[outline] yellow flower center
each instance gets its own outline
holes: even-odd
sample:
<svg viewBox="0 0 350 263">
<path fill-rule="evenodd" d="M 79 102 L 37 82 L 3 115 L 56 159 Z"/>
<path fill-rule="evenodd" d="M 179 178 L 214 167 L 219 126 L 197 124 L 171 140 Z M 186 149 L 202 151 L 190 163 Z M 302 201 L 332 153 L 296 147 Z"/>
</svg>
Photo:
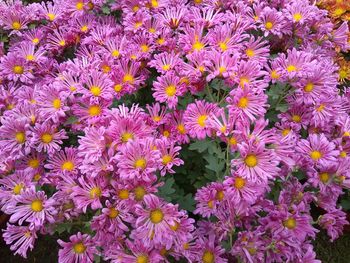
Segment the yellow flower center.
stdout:
<svg viewBox="0 0 350 263">
<path fill-rule="evenodd" d="M 177 231 L 179 229 L 180 225 L 178 222 L 174 221 L 174 225 L 169 225 L 170 229 L 174 231 Z"/>
<path fill-rule="evenodd" d="M 25 134 L 24 132 L 16 132 L 15 137 L 16 141 L 21 144 L 25 142 L 26 141 Z"/>
<path fill-rule="evenodd" d="M 203 49 L 204 48 L 204 44 L 197 40 L 197 42 L 196 40 L 192 46 L 192 49 L 195 51 L 199 51 Z"/>
<path fill-rule="evenodd" d="M 143 198 L 146 193 L 146 191 L 144 187 L 140 186 L 136 187 L 134 191 L 135 197 L 136 200 L 139 201 L 143 200 Z"/>
<path fill-rule="evenodd" d="M 112 52 L 112 56 L 115 57 L 119 57 L 120 53 L 120 51 L 118 50 L 113 50 Z"/>
<path fill-rule="evenodd" d="M 59 99 L 54 99 L 52 103 L 53 107 L 56 109 L 60 109 L 61 107 L 61 100 Z"/>
<path fill-rule="evenodd" d="M 246 183 L 245 179 L 244 179 L 240 177 L 236 177 L 234 182 L 234 186 L 235 188 L 241 190 L 239 189 L 245 188 L 243 187 L 247 184 Z"/>
<path fill-rule="evenodd" d="M 28 166 L 34 169 L 38 168 L 39 166 L 39 159 L 35 158 L 36 159 L 30 159 L 28 162 Z"/>
<path fill-rule="evenodd" d="M 348 131 L 346 131 L 343 133 L 343 137 L 349 137 L 350 136 L 350 132 Z"/>
<path fill-rule="evenodd" d="M 32 211 L 37 212 L 41 212 L 43 209 L 43 205 L 41 200 L 34 200 L 33 202 L 32 200 L 31 207 Z"/>
<path fill-rule="evenodd" d="M 100 87 L 96 86 L 91 86 L 90 91 L 94 96 L 100 96 L 101 92 L 101 91 Z"/>
<path fill-rule="evenodd" d="M 176 89 L 175 85 L 170 85 L 165 88 L 165 93 L 168 95 L 166 96 L 173 97 L 176 93 Z"/>
<path fill-rule="evenodd" d="M 165 154 L 162 158 L 162 161 L 163 165 L 167 165 L 169 163 L 173 160 L 171 155 L 166 154 L 166 156 Z"/>
<path fill-rule="evenodd" d="M 81 10 L 83 9 L 84 5 L 84 3 L 82 2 L 77 2 L 76 5 L 76 9 L 80 11 Z"/>
<path fill-rule="evenodd" d="M 301 13 L 295 13 L 293 16 L 294 21 L 298 22 L 303 18 L 301 14 Z"/>
<path fill-rule="evenodd" d="M 219 69 L 219 74 L 221 75 L 227 71 L 226 67 L 222 66 L 220 66 Z"/>
<path fill-rule="evenodd" d="M 346 12 L 346 10 L 344 8 L 340 7 L 339 7 L 335 9 L 333 13 L 334 13 L 335 16 L 340 16 Z"/>
<path fill-rule="evenodd" d="M 340 154 L 341 159 L 342 158 L 346 158 L 347 157 L 347 153 L 345 151 L 341 151 Z"/>
<path fill-rule="evenodd" d="M 48 13 L 47 16 L 51 22 L 52 21 L 54 20 L 56 16 L 52 13 Z"/>
<path fill-rule="evenodd" d="M 12 24 L 12 29 L 16 30 L 20 30 L 22 27 L 21 23 L 17 21 L 14 21 Z"/>
<path fill-rule="evenodd" d="M 29 61 L 33 61 L 35 58 L 35 56 L 31 54 L 27 54 L 29 55 L 26 55 L 26 60 Z"/>
<path fill-rule="evenodd" d="M 221 201 L 224 199 L 224 192 L 222 191 L 217 191 L 216 195 L 215 196 L 216 200 Z"/>
<path fill-rule="evenodd" d="M 161 37 L 157 39 L 157 43 L 160 45 L 163 45 L 165 43 L 165 39 Z"/>
<path fill-rule="evenodd" d="M 222 51 L 226 51 L 228 48 L 227 43 L 223 42 L 221 42 L 220 41 L 219 46 Z"/>
<path fill-rule="evenodd" d="M 31 236 L 31 232 L 29 230 L 25 232 L 24 235 L 26 238 L 32 237 Z"/>
<path fill-rule="evenodd" d="M 249 154 L 249 156 L 248 154 L 244 160 L 245 164 L 249 167 L 254 167 L 258 164 L 258 160 L 256 156 L 257 155 L 251 154 Z"/>
<path fill-rule="evenodd" d="M 143 22 L 142 21 L 139 21 L 135 22 L 134 26 L 136 29 L 142 26 L 143 24 Z"/>
<path fill-rule="evenodd" d="M 135 168 L 138 168 L 145 169 L 146 165 L 146 160 L 144 158 L 140 158 L 136 160 L 134 164 Z"/>
<path fill-rule="evenodd" d="M 240 80 L 240 86 L 243 87 L 246 85 L 244 84 L 249 84 L 250 81 L 249 78 L 245 77 L 241 77 Z"/>
<path fill-rule="evenodd" d="M 74 244 L 73 249 L 76 254 L 80 254 L 84 253 L 86 249 L 85 245 L 81 242 Z"/>
<path fill-rule="evenodd" d="M 21 183 L 18 184 L 17 183 L 13 189 L 13 193 L 16 195 L 20 194 L 21 191 L 24 187 L 25 186 Z"/>
<path fill-rule="evenodd" d="M 247 97 L 243 97 L 239 99 L 237 106 L 240 108 L 247 108 L 249 101 Z"/>
<path fill-rule="evenodd" d="M 316 161 L 320 159 L 321 157 L 322 159 L 322 153 L 320 151 L 316 150 L 310 152 L 310 157 L 314 160 Z"/>
<path fill-rule="evenodd" d="M 101 108 L 97 105 L 92 105 L 94 106 L 90 106 L 88 110 L 89 115 L 93 117 L 96 116 L 100 115 L 101 111 Z"/>
<path fill-rule="evenodd" d="M 188 250 L 190 246 L 188 242 L 184 243 L 183 246 L 184 250 Z"/>
<path fill-rule="evenodd" d="M 141 48 L 142 52 L 147 53 L 149 50 L 149 46 L 145 44 L 141 45 Z"/>
<path fill-rule="evenodd" d="M 110 207 L 109 214 L 109 218 L 113 219 L 117 217 L 119 215 L 119 211 L 117 210 L 113 207 L 111 209 Z"/>
<path fill-rule="evenodd" d="M 60 40 L 58 44 L 63 47 L 63 46 L 67 45 L 66 44 L 65 40 Z"/>
<path fill-rule="evenodd" d="M 108 65 L 102 65 L 102 67 L 101 67 L 103 72 L 105 73 L 109 73 L 111 71 L 111 67 Z"/>
<path fill-rule="evenodd" d="M 214 204 L 213 200 L 209 200 L 207 204 L 210 209 L 214 208 Z"/>
<path fill-rule="evenodd" d="M 88 31 L 88 26 L 87 25 L 83 25 L 80 29 L 81 31 L 85 33 L 86 32 Z"/>
<path fill-rule="evenodd" d="M 62 167 L 61 165 L 62 170 L 67 171 L 72 171 L 75 167 L 74 163 L 71 161 L 65 161 L 62 165 Z"/>
<path fill-rule="evenodd" d="M 168 138 L 170 136 L 170 132 L 168 130 L 164 130 L 163 132 L 163 136 Z"/>
<path fill-rule="evenodd" d="M 348 75 L 346 70 L 340 70 L 339 73 L 339 78 L 342 80 L 348 77 L 346 76 Z"/>
<path fill-rule="evenodd" d="M 150 219 L 153 224 L 157 224 L 163 221 L 164 216 L 163 212 L 159 209 L 155 209 L 150 212 Z"/>
<path fill-rule="evenodd" d="M 97 187 L 94 187 L 90 190 L 89 195 L 90 193 L 90 197 L 91 199 L 98 198 L 101 196 L 102 192 L 100 187 L 96 186 Z"/>
<path fill-rule="evenodd" d="M 149 259 L 147 255 L 139 255 L 138 257 L 137 255 L 136 263 L 148 263 L 149 261 Z"/>
<path fill-rule="evenodd" d="M 125 74 L 123 78 L 123 82 L 126 83 L 133 84 L 134 82 L 134 77 L 130 74 Z"/>
<path fill-rule="evenodd" d="M 295 219 L 291 217 L 289 217 L 289 218 L 283 221 L 283 226 L 289 229 L 294 229 L 296 227 L 297 223 Z"/>
<path fill-rule="evenodd" d="M 177 126 L 177 130 L 178 130 L 180 134 L 186 134 L 186 130 L 183 124 L 178 124 Z"/>
<path fill-rule="evenodd" d="M 269 21 L 265 23 L 265 27 L 267 30 L 271 30 L 273 27 L 273 23 Z"/>
<path fill-rule="evenodd" d="M 53 138 L 53 137 L 52 135 L 48 133 L 43 133 L 45 134 L 42 134 L 41 138 L 42 142 L 47 143 L 47 144 L 51 142 L 52 142 Z"/>
<path fill-rule="evenodd" d="M 122 89 L 122 85 L 120 84 L 116 84 L 114 87 L 115 92 L 119 93 Z"/>
<path fill-rule="evenodd" d="M 254 50 L 251 49 L 247 49 L 246 51 L 246 55 L 250 58 L 251 58 L 255 56 L 255 54 Z"/>
<path fill-rule="evenodd" d="M 318 106 L 316 110 L 316 111 L 320 112 L 324 110 L 325 106 L 324 104 L 320 104 L 319 108 Z"/>
<path fill-rule="evenodd" d="M 165 72 L 166 71 L 170 70 L 170 66 L 171 68 L 170 64 L 166 64 L 162 66 L 162 68 Z"/>
<path fill-rule="evenodd" d="M 290 133 L 291 129 L 287 128 L 283 130 L 282 131 L 282 136 L 284 136 L 284 137 L 288 135 Z"/>
<path fill-rule="evenodd" d="M 306 92 L 310 92 L 313 91 L 314 87 L 314 84 L 313 83 L 309 83 L 304 87 L 304 91 Z"/>
<path fill-rule="evenodd" d="M 208 117 L 207 115 L 200 115 L 197 120 L 197 124 L 198 122 L 199 126 L 204 127 L 206 126 L 206 121 Z"/>
<path fill-rule="evenodd" d="M 33 38 L 32 41 L 33 44 L 38 44 L 40 40 L 38 39 L 40 38 Z"/>
<path fill-rule="evenodd" d="M 16 74 L 23 74 L 24 70 L 24 68 L 23 67 L 19 65 L 15 65 L 13 68 L 13 72 Z"/>
<path fill-rule="evenodd" d="M 215 261 L 215 257 L 213 253 L 214 252 L 208 251 L 210 250 L 205 250 L 205 251 L 202 256 L 202 259 L 203 263 L 214 263 Z"/>
<path fill-rule="evenodd" d="M 321 180 L 323 183 L 327 183 L 328 182 L 330 178 L 329 173 L 325 172 L 321 173 L 319 175 L 320 182 Z"/>
<path fill-rule="evenodd" d="M 301 116 L 299 115 L 293 115 L 292 118 L 293 121 L 297 123 L 301 122 Z"/>
<path fill-rule="evenodd" d="M 123 189 L 119 191 L 118 196 L 120 199 L 125 200 L 129 198 L 129 191 L 127 189 Z"/>
<path fill-rule="evenodd" d="M 271 78 L 274 79 L 279 79 L 280 78 L 280 74 L 278 74 L 276 70 L 272 70 L 270 74 Z"/>
<path fill-rule="evenodd" d="M 287 67 L 287 71 L 289 72 L 293 72 L 297 70 L 296 66 L 294 65 L 290 65 Z"/>
<path fill-rule="evenodd" d="M 129 142 L 128 141 L 133 139 L 133 134 L 128 132 L 124 132 L 121 137 L 122 142 L 127 143 L 125 142 Z"/>
<path fill-rule="evenodd" d="M 40 173 L 36 173 L 34 176 L 33 180 L 37 182 L 38 181 L 42 178 L 41 177 Z"/>
<path fill-rule="evenodd" d="M 237 143 L 237 139 L 235 137 L 231 137 L 230 139 L 229 137 L 228 143 L 231 145 L 236 145 Z"/>
</svg>

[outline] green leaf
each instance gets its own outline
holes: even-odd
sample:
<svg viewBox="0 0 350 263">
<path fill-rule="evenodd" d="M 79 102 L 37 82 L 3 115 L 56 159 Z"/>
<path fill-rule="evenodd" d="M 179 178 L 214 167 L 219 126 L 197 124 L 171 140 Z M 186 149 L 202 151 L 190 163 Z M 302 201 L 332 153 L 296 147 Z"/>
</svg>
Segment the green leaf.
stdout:
<svg viewBox="0 0 350 263">
<path fill-rule="evenodd" d="M 195 203 L 196 203 L 191 193 L 188 194 L 184 196 L 179 196 L 176 201 L 182 209 L 192 212 L 195 208 Z"/>
<path fill-rule="evenodd" d="M 210 141 L 203 140 L 201 141 L 197 141 L 193 143 L 191 143 L 190 147 L 189 145 L 189 150 L 195 150 L 199 152 L 200 153 L 204 152 L 206 150 L 210 147 Z"/>
<path fill-rule="evenodd" d="M 165 181 L 164 185 L 159 188 L 158 195 L 163 198 L 167 201 L 171 202 L 173 198 L 171 196 L 175 191 L 174 187 L 174 183 L 175 181 L 173 177 L 169 178 Z"/>
</svg>

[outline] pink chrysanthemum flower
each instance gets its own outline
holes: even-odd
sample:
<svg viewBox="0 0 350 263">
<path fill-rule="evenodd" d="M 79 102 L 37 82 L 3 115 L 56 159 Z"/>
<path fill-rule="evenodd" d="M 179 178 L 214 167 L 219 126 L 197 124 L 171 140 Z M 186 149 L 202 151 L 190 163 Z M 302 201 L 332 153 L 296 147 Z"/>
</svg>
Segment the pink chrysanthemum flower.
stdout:
<svg viewBox="0 0 350 263">
<path fill-rule="evenodd" d="M 137 239 L 133 241 L 128 240 L 127 239 L 125 243 L 130 253 L 127 253 L 125 249 L 112 250 L 108 253 L 107 258 L 112 260 L 112 262 L 125 263 L 151 263 L 158 263 L 162 262 L 162 256 L 151 246 L 145 245 L 145 243 Z"/>
<path fill-rule="evenodd" d="M 260 29 L 264 32 L 264 36 L 269 36 L 267 35 L 273 34 L 278 36 L 282 36 L 282 33 L 288 32 L 290 30 L 289 28 L 289 24 L 285 23 L 283 19 L 283 14 L 275 9 L 267 6 L 262 10 L 262 12 L 258 19 L 261 24 Z"/>
<path fill-rule="evenodd" d="M 216 115 L 218 112 L 217 106 L 215 104 L 200 100 L 196 100 L 195 102 L 188 105 L 183 117 L 184 121 L 185 127 L 189 134 L 193 138 L 203 139 L 207 136 L 211 136 L 211 130 L 208 123 L 208 119 L 212 115 Z"/>
<path fill-rule="evenodd" d="M 146 245 L 157 244 L 164 245 L 168 250 L 172 245 L 174 240 L 174 236 L 171 228 L 176 226 L 176 220 L 179 215 L 178 211 L 177 206 L 169 203 L 166 203 L 158 198 L 157 196 L 151 194 L 144 197 L 144 206 L 140 204 L 136 204 L 135 208 L 135 212 L 138 217 L 136 221 L 136 228 L 132 235 L 134 239 L 138 239 L 143 240 Z"/>
<path fill-rule="evenodd" d="M 205 78 L 208 82 L 213 79 L 217 77 L 226 79 L 232 76 L 235 69 L 236 69 L 238 56 L 233 56 L 229 54 L 226 52 L 222 53 L 216 52 L 213 51 L 211 54 L 210 59 L 207 66 L 208 67 L 209 75 Z"/>
<path fill-rule="evenodd" d="M 223 185 L 218 183 L 211 183 L 211 184 L 198 190 L 196 194 L 195 199 L 197 202 L 196 208 L 194 211 L 195 214 L 199 214 L 203 217 L 209 217 L 216 214 L 217 213 L 221 203 L 224 200 L 225 196 Z"/>
<path fill-rule="evenodd" d="M 178 100 L 178 96 L 179 96 L 183 95 L 184 91 L 184 87 L 183 86 L 180 82 L 180 78 L 179 78 L 172 72 L 170 72 L 166 74 L 166 75 L 158 77 L 156 82 L 153 83 L 153 92 L 154 90 L 153 97 L 158 101 L 167 103 L 168 107 L 171 109 L 175 108 L 177 104 Z"/>
<path fill-rule="evenodd" d="M 245 201 L 249 203 L 254 203 L 259 196 L 264 190 L 264 186 L 258 186 L 257 184 L 252 182 L 237 175 L 230 177 L 226 177 L 226 178 L 223 183 L 225 188 L 225 192 L 228 197 L 230 201 L 232 201 L 237 204 L 243 201 Z"/>
<path fill-rule="evenodd" d="M 90 72 L 89 77 L 84 81 L 87 88 L 82 88 L 77 91 L 81 93 L 82 93 L 84 97 L 89 97 L 91 102 L 96 102 L 100 99 L 101 100 L 111 100 L 113 96 L 112 95 L 112 83 L 110 79 L 104 74 L 101 72 L 97 71 L 94 71 Z"/>
<path fill-rule="evenodd" d="M 78 177 L 79 185 L 73 187 L 71 195 L 74 202 L 77 208 L 83 210 L 85 214 L 90 204 L 93 211 L 102 207 L 101 199 L 104 197 L 109 197 L 109 192 L 106 186 L 106 181 L 103 177 L 91 178 Z"/>
<path fill-rule="evenodd" d="M 296 210 L 291 213 L 288 210 L 287 205 L 283 204 L 280 204 L 278 209 L 270 211 L 267 217 L 260 219 L 261 224 L 272 231 L 274 236 L 290 236 L 295 239 L 303 242 L 307 236 L 315 239 L 316 233 L 319 231 L 311 226 L 312 219 L 310 215 L 299 212 L 301 211 Z M 292 207 L 295 209 L 297 207 Z"/>
<path fill-rule="evenodd" d="M 327 230 L 327 234 L 331 237 L 332 242 L 339 237 L 339 236 L 343 231 L 344 225 L 348 225 L 349 223 L 346 219 L 346 213 L 344 212 L 340 209 L 335 209 L 327 213 L 320 216 L 319 221 L 319 225 L 323 228 Z"/>
<path fill-rule="evenodd" d="M 107 146 L 107 141 L 105 135 L 105 128 L 102 126 L 98 128 L 94 127 L 89 127 L 84 130 L 85 134 L 84 136 L 79 136 L 79 142 L 78 151 L 79 149 L 78 155 L 79 157 L 83 157 L 85 162 L 92 162 L 96 161 L 101 157 Z"/>
<path fill-rule="evenodd" d="M 336 162 L 339 155 L 339 151 L 335 149 L 335 144 L 329 141 L 324 134 L 316 135 L 318 134 L 309 134 L 308 140 L 302 139 L 299 142 L 296 151 L 307 161 L 316 164 L 322 164 L 326 165 Z"/>
<path fill-rule="evenodd" d="M 0 68 L 0 70 L 4 76 L 5 76 L 10 80 L 17 81 L 19 80 L 25 83 L 31 83 L 31 79 L 34 77 L 31 72 L 29 65 L 27 64 L 25 59 L 17 56 L 10 52 L 7 56 L 3 56 L 1 59 Z"/>
<path fill-rule="evenodd" d="M 198 246 L 197 257 L 196 261 L 206 263 L 226 263 L 227 259 L 223 258 L 222 255 L 223 255 L 225 251 L 221 246 L 217 245 L 216 244 L 214 235 L 209 235 L 208 239 L 206 238 L 198 238 L 196 242 L 197 246 Z"/>
<path fill-rule="evenodd" d="M 30 138 L 29 125 L 26 120 L 21 119 L 9 118 L 1 118 L 0 135 L 1 139 L 0 141 L 1 151 L 0 156 L 3 156 L 3 158 L 7 158 L 16 159 L 20 157 L 25 154 L 29 154 L 30 150 Z"/>
<path fill-rule="evenodd" d="M 180 143 L 189 143 L 190 140 L 183 120 L 183 116 L 184 112 L 182 111 L 174 111 L 172 115 L 171 124 L 172 130 L 175 135 L 176 140 Z"/>
<path fill-rule="evenodd" d="M 263 63 L 266 62 L 269 56 L 269 51 L 268 42 L 264 40 L 260 37 L 254 38 L 256 37 L 251 36 L 248 42 L 245 43 L 245 56 L 250 60 L 255 60 L 259 62 L 259 63 Z"/>
<path fill-rule="evenodd" d="M 154 173 L 158 168 L 160 161 L 160 155 L 159 151 L 154 149 L 154 145 L 152 141 L 148 140 L 144 141 L 139 140 L 134 142 L 127 143 L 124 147 L 121 148 L 119 153 L 115 156 L 116 166 L 117 164 L 119 174 L 122 179 L 132 179 L 136 178 L 150 181 L 154 180 Z"/>
<path fill-rule="evenodd" d="M 81 160 L 78 156 L 78 150 L 75 148 L 69 147 L 71 148 L 65 148 L 64 151 L 61 151 L 49 158 L 48 162 L 49 163 L 45 165 L 45 168 L 50 169 L 52 173 L 59 173 L 57 174 L 63 173 L 61 174 L 71 173 L 75 174 L 78 173 L 78 168 L 81 162 Z"/>
<path fill-rule="evenodd" d="M 182 148 L 179 146 L 175 146 L 173 142 L 169 145 L 165 140 L 164 142 L 163 140 L 156 143 L 157 148 L 160 152 L 161 158 L 161 162 L 160 166 L 161 174 L 163 177 L 167 172 L 170 173 L 175 173 L 175 172 L 172 168 L 172 166 L 179 166 L 184 164 L 184 161 L 179 158 L 178 159 L 179 152 Z"/>
<path fill-rule="evenodd" d="M 183 6 L 177 6 L 175 7 L 168 7 L 162 10 L 157 16 L 162 24 L 164 23 L 165 25 L 174 30 L 178 28 L 182 23 L 187 13 L 187 9 Z M 157 1 L 150 1 L 153 2 L 159 2 Z"/>
<path fill-rule="evenodd" d="M 38 152 L 46 151 L 50 154 L 52 154 L 60 149 L 60 145 L 63 143 L 61 139 L 67 139 L 66 133 L 63 129 L 59 131 L 57 131 L 57 127 L 53 126 L 51 126 L 51 124 L 47 122 L 42 124 L 37 123 L 35 126 L 33 130 L 33 136 L 31 140 L 32 144 L 36 146 Z"/>
<path fill-rule="evenodd" d="M 58 122 L 59 119 L 66 116 L 65 112 L 69 111 L 69 107 L 66 104 L 66 96 L 63 95 L 62 92 L 53 86 L 45 86 L 35 89 L 39 91 L 35 97 L 37 101 L 37 104 L 39 107 L 38 111 L 41 117 L 48 120 L 51 119 L 55 122 Z"/>
<path fill-rule="evenodd" d="M 134 218 L 130 212 L 130 208 L 126 202 L 121 202 L 111 203 L 108 201 L 106 201 L 106 208 L 102 208 L 102 214 L 94 217 L 92 221 L 92 226 L 91 224 L 92 229 L 97 230 L 102 229 L 109 232 L 113 233 L 115 235 L 120 235 L 125 232 L 129 231 L 129 227 L 124 223 L 133 223 Z"/>
<path fill-rule="evenodd" d="M 13 252 L 14 250 L 14 255 L 18 254 L 23 257 L 27 259 L 27 253 L 28 249 L 32 250 L 34 248 L 34 244 L 37 237 L 36 230 L 31 229 L 27 226 L 17 226 L 9 224 L 7 224 L 7 228 L 4 230 L 3 235 L 4 240 L 8 246 L 9 245 L 11 244 L 10 248 Z"/>
<path fill-rule="evenodd" d="M 8 207 L 10 207 L 16 205 L 16 196 L 21 194 L 24 191 L 29 188 L 33 187 L 32 180 L 32 176 L 31 176 L 27 173 L 23 171 L 18 170 L 14 174 L 8 175 L 5 177 L 0 179 L 0 207 L 2 211 L 6 212 Z"/>
<path fill-rule="evenodd" d="M 276 166 L 280 163 L 274 156 L 273 151 L 265 148 L 265 142 L 258 142 L 254 145 L 251 141 L 247 143 L 243 142 L 237 145 L 240 153 L 240 158 L 231 160 L 231 164 L 233 171 L 235 171 L 243 178 L 253 182 L 261 182 L 266 183 L 268 179 L 272 179 L 278 174 L 279 168 Z"/>
<path fill-rule="evenodd" d="M 151 134 L 150 128 L 146 124 L 145 126 L 144 120 L 132 118 L 119 118 L 119 119 L 111 121 L 108 132 L 111 137 L 113 141 L 117 146 L 124 145 L 129 142 L 130 142 L 145 138 Z"/>
<path fill-rule="evenodd" d="M 7 213 L 12 214 L 9 221 L 12 223 L 18 222 L 19 225 L 22 225 L 24 221 L 30 223 L 30 228 L 32 229 L 40 227 L 46 222 L 54 223 L 55 219 L 54 217 L 57 212 L 54 206 L 56 201 L 51 198 L 47 199 L 45 192 L 41 191 L 35 192 L 34 188 L 30 188 L 25 191 L 16 197 L 16 205 L 12 206 L 7 209 Z"/>
<path fill-rule="evenodd" d="M 162 106 L 158 103 L 155 103 L 151 105 L 146 105 L 146 107 L 149 113 L 151 120 L 152 125 L 158 126 L 164 124 L 168 121 L 170 113 L 169 115 L 166 111 L 167 110 L 166 106 Z"/>
<path fill-rule="evenodd" d="M 154 57 L 154 59 L 149 62 L 149 65 L 157 69 L 157 71 L 163 74 L 164 74 L 170 71 L 170 70 L 174 70 L 180 63 L 181 65 L 181 61 L 178 54 L 176 54 L 173 52 L 171 53 L 166 52 L 158 54 L 157 53 Z"/>
<path fill-rule="evenodd" d="M 86 234 L 82 234 L 79 232 L 75 235 L 70 236 L 70 242 L 65 242 L 61 240 L 56 241 L 62 248 L 60 249 L 58 254 L 59 258 L 59 262 L 66 263 L 77 262 L 92 263 L 94 260 L 94 254 L 99 254 L 96 248 L 93 240 L 90 235 Z"/>
<path fill-rule="evenodd" d="M 226 99 L 229 104 L 228 108 L 232 116 L 236 116 L 244 120 L 247 118 L 252 121 L 256 120 L 257 118 L 262 117 L 266 113 L 267 101 L 267 95 L 263 92 L 255 92 L 251 89 L 247 87 L 243 89 L 239 88 L 235 89 L 230 92 L 230 97 Z"/>
</svg>

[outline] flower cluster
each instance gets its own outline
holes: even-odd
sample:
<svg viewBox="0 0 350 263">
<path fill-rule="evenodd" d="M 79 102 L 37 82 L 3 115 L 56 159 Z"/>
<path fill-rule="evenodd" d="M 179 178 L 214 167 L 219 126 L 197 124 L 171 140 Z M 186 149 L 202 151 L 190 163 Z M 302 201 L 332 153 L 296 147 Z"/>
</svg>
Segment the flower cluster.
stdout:
<svg viewBox="0 0 350 263">
<path fill-rule="evenodd" d="M 95 256 L 118 263 L 153 263 L 184 259 L 189 262 L 217 263 L 230 262 L 233 256 L 244 262 L 318 262 L 311 243 L 320 229 L 325 229 L 333 242 L 348 223 L 339 201 L 350 185 L 350 89 L 345 86 L 350 74 L 335 62 L 336 53 L 350 50 L 348 23 L 333 23 L 325 11 L 306 0 L 269 1 L 227 0 L 125 0 L 115 1 L 93 0 L 57 0 L 28 4 L 15 0 L 0 2 L 0 24 L 7 36 L 0 48 L 0 210 L 9 215 L 9 223 L 3 233 L 4 240 L 16 254 L 26 257 L 41 234 L 53 234 L 63 223 L 81 227 L 67 240 L 59 240 L 58 262 L 93 262 Z M 209 182 L 195 191 L 196 208 L 189 212 L 160 195 L 165 179 L 175 177 L 176 171 L 189 161 L 181 152 L 192 142 L 205 141 L 217 145 L 224 163 L 215 182 Z M 316 206 L 321 213 L 318 217 L 310 212 Z M 188 194 L 184 189 L 176 189 L 182 193 Z"/>
</svg>

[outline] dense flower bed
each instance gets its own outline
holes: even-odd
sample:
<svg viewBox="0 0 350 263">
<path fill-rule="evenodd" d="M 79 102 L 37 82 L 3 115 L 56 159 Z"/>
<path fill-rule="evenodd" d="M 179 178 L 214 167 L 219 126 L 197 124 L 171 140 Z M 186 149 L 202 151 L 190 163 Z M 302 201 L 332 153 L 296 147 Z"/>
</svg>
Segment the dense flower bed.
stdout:
<svg viewBox="0 0 350 263">
<path fill-rule="evenodd" d="M 58 239 L 59 262 L 91 262 L 97 258 L 123 263 L 192 262 L 214 263 L 233 262 L 233 257 L 245 262 L 318 262 L 311 243 L 320 229 L 325 229 L 331 240 L 335 240 L 348 222 L 341 205 L 349 202 L 341 198 L 350 186 L 350 90 L 346 87 L 350 66 L 343 55 L 349 49 L 347 17 L 347 7 L 332 21 L 326 12 L 308 0 L 227 0 L 125 0 L 117 1 L 95 0 L 60 0 L 26 4 L 16 0 L 0 2 L 1 45 L 0 80 L 0 209 L 11 217 L 2 237 L 15 253 L 26 257 L 40 235 L 69 234 L 69 239 Z"/>
</svg>

